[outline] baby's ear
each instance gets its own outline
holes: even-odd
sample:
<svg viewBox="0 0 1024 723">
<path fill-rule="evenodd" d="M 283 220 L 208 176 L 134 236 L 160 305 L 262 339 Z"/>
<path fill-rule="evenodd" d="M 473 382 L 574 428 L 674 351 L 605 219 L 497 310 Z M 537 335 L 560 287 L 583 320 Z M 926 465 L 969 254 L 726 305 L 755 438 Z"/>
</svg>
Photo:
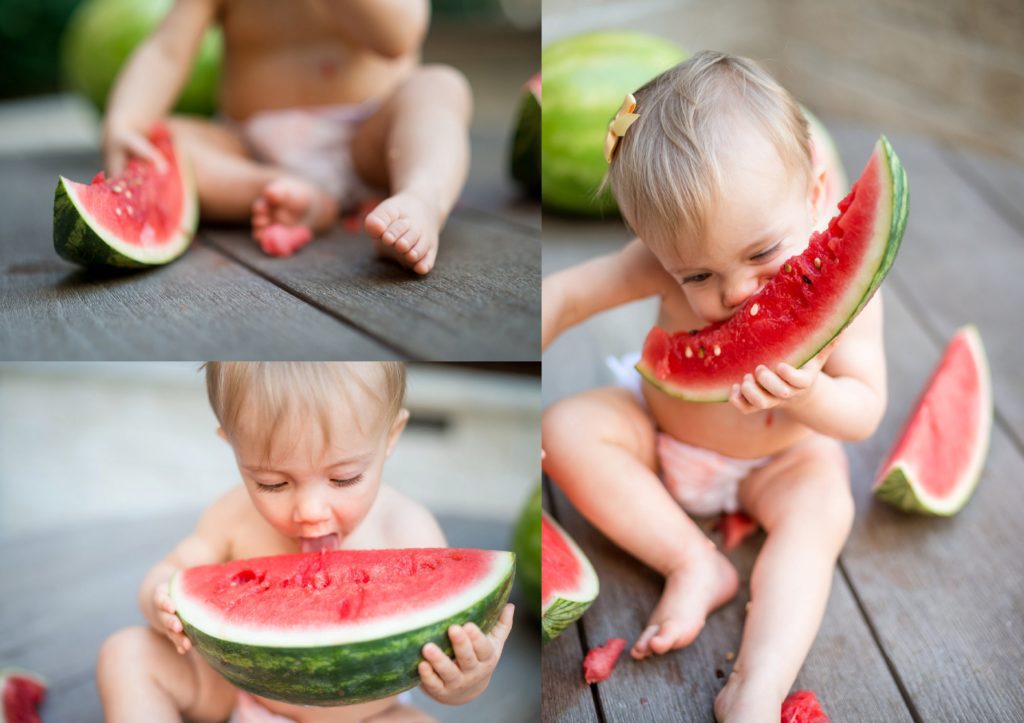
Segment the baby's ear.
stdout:
<svg viewBox="0 0 1024 723">
<path fill-rule="evenodd" d="M 219 436 L 222 440 L 227 441 L 228 441 L 226 434 L 226 433 L 223 428 L 224 427 L 218 427 L 216 431 L 217 436 Z"/>
<path fill-rule="evenodd" d="M 817 166 L 812 169 L 812 179 L 809 197 L 816 225 L 822 221 L 828 212 L 825 206 L 827 200 L 826 195 L 826 185 L 827 169 L 823 166 Z"/>
<path fill-rule="evenodd" d="M 410 414 L 406 408 L 401 408 L 388 433 L 386 456 L 390 456 L 393 448 L 405 427 L 408 421 Z"/>
</svg>

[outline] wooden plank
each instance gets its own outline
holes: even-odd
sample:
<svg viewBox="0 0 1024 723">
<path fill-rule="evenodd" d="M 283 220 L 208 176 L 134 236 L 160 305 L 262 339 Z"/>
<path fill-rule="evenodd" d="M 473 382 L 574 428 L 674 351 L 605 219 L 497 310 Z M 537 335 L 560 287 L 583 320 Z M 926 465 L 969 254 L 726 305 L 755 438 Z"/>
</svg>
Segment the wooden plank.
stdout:
<svg viewBox="0 0 1024 723">
<path fill-rule="evenodd" d="M 902 247 L 886 284 L 898 290 L 905 301 L 913 305 L 918 320 L 924 324 L 933 342 L 945 341 L 958 326 L 971 322 L 977 325 L 985 343 L 995 388 L 997 413 L 1005 419 L 1017 440 L 1024 440 L 1024 367 L 1016 362 L 1020 347 L 1020 313 L 1024 306 L 1024 231 L 1015 229 L 992 209 L 979 192 L 953 171 L 941 145 L 900 133 L 890 138 L 906 169 L 911 192 L 909 219 Z M 834 133 L 851 177 L 859 173 L 877 137 L 877 131 L 833 123 Z"/>
<path fill-rule="evenodd" d="M 583 678 L 582 663 L 585 647 L 581 639 L 582 623 L 576 623 L 565 630 L 555 639 L 544 644 L 542 659 L 542 673 L 541 677 L 543 722 L 548 723 L 592 723 L 599 720 L 593 694 L 590 687 Z M 561 516 L 552 501 L 550 480 L 544 478 L 544 507 L 560 522 Z M 567 504 L 562 497 L 563 506 Z"/>
<path fill-rule="evenodd" d="M 417 359 L 453 361 L 498 361 L 533 360 L 539 357 L 540 269 L 540 233 L 463 208 L 450 218 L 441 238 L 441 248 L 435 269 L 426 277 L 419 277 L 373 254 L 370 240 L 364 233 L 352 234 L 338 228 L 324 238 L 316 240 L 293 257 L 278 259 L 265 256 L 244 232 L 219 230 L 210 233 L 211 242 L 221 251 L 293 293 L 343 319 L 364 332 Z"/>
<path fill-rule="evenodd" d="M 1020 201 L 1024 196 L 1024 167 L 1020 163 L 975 153 L 953 147 L 947 147 L 946 160 L 951 163 L 953 170 L 982 195 L 992 207 L 1013 225 L 1019 233 L 1024 234 L 1024 209 L 1020 209 Z"/>
<path fill-rule="evenodd" d="M 178 261 L 157 270 L 108 276 L 89 273 L 59 259 L 52 248 L 52 193 L 58 173 L 86 180 L 99 165 L 99 158 L 89 154 L 73 155 L 45 154 L 6 158 L 4 172 L 8 179 L 19 179 L 0 200 L 0 212 L 11 221 L 0 232 L 0 359 L 158 359 L 173 360 L 208 358 L 393 358 L 400 354 L 294 297 L 202 244 L 196 244 Z"/>
<path fill-rule="evenodd" d="M 136 604 L 137 589 L 146 571 L 195 525 L 199 510 L 129 521 L 121 519 L 83 524 L 61 532 L 29 535 L 0 543 L 0 638 L 0 660 L 45 674 L 51 686 L 42 714 L 53 723 L 103 720 L 95 686 L 95 658 L 102 640 L 124 626 L 145 624 Z M 439 705 L 417 689 L 413 695 L 415 704 L 447 721 L 468 723 L 486 719 L 511 723 L 540 718 L 540 642 L 536 622 L 520 611 L 491 686 L 473 703 L 455 708 Z M 439 519 L 451 545 L 497 549 L 507 548 L 511 525 L 442 515 Z"/>
<path fill-rule="evenodd" d="M 1024 561 L 1016 545 L 1021 535 L 1020 510 L 1024 504 L 1024 461 L 1000 424 L 995 426 L 984 475 L 969 505 L 952 519 L 905 515 L 871 499 L 869 489 L 878 464 L 888 450 L 942 350 L 922 329 L 915 315 L 902 300 L 902 294 L 889 294 L 886 299 L 889 406 L 880 428 L 872 438 L 851 448 L 851 472 L 858 513 L 854 528 L 842 561 L 859 599 L 920 720 L 1016 720 L 1024 706 L 1020 674 L 1024 667 L 1024 628 L 1020 625 L 1024 599 Z"/>
</svg>

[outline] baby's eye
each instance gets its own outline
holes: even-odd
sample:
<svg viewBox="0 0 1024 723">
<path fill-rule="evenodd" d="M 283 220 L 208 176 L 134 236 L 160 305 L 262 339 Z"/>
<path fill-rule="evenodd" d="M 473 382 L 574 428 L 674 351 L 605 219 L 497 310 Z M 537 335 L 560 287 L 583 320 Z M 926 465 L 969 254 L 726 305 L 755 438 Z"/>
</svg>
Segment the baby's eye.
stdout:
<svg viewBox="0 0 1024 723">
<path fill-rule="evenodd" d="M 780 248 L 781 243 L 777 243 L 767 249 L 756 254 L 751 257 L 751 260 L 758 261 L 764 260 L 768 258 L 776 252 Z"/>
<path fill-rule="evenodd" d="M 710 277 L 710 273 L 705 272 L 688 276 L 683 278 L 682 283 L 684 284 L 699 283 L 704 281 Z"/>
<path fill-rule="evenodd" d="M 273 484 L 269 484 L 260 482 L 256 482 L 257 487 L 259 491 L 271 492 L 278 491 L 283 489 L 287 486 L 287 482 L 282 481 L 278 483 Z"/>
<path fill-rule="evenodd" d="M 345 479 L 331 479 L 332 484 L 338 487 L 346 487 L 354 485 L 361 481 L 363 478 L 363 474 L 360 474 L 353 477 Z"/>
</svg>

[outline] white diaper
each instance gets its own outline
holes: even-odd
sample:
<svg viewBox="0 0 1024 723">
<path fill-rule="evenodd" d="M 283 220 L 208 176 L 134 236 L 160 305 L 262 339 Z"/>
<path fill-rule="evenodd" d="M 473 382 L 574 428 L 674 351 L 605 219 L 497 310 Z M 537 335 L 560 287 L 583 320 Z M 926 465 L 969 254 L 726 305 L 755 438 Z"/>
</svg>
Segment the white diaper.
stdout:
<svg viewBox="0 0 1024 723">
<path fill-rule="evenodd" d="M 662 479 L 667 489 L 686 511 L 697 516 L 710 516 L 725 512 L 731 513 L 739 510 L 738 493 L 740 482 L 754 470 L 766 464 L 771 458 L 739 459 L 681 442 L 666 433 L 658 432 L 656 444 Z M 606 363 L 614 378 L 617 386 L 630 390 L 641 405 L 647 408 L 642 392 L 643 377 L 634 368 L 640 357 L 639 352 L 618 357 L 607 357 Z"/>
<path fill-rule="evenodd" d="M 350 209 L 371 197 L 378 196 L 361 178 L 355 168 L 351 153 L 351 142 L 358 127 L 379 108 L 377 100 L 364 103 L 272 110 L 257 113 L 238 125 L 238 129 L 256 160 L 287 169 L 315 183 L 337 199 L 343 209 Z"/>
<path fill-rule="evenodd" d="M 255 697 L 241 690 L 236 690 L 236 704 L 228 723 L 294 723 L 294 720 L 274 713 L 261 704 Z M 396 702 L 407 705 L 411 703 L 411 691 L 404 691 L 398 695 Z"/>
</svg>

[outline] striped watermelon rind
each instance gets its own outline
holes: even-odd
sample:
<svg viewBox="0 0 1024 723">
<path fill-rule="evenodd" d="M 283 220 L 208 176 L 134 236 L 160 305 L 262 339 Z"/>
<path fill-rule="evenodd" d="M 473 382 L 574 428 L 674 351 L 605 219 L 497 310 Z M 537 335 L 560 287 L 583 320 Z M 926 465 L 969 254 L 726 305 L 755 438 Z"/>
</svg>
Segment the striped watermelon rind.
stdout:
<svg viewBox="0 0 1024 723">
<path fill-rule="evenodd" d="M 542 636 L 545 641 L 552 640 L 583 615 L 599 594 L 599 579 L 590 561 L 571 537 L 546 511 L 542 511 L 542 524 L 547 526 L 549 534 L 553 532 L 559 535 L 568 548 L 579 567 L 580 585 L 573 589 L 552 580 L 550 568 L 542 565 L 542 576 L 548 577 L 545 587 L 554 588 L 546 599 L 542 599 Z"/>
<path fill-rule="evenodd" d="M 90 211 L 84 195 L 91 186 L 60 176 L 55 190 L 53 220 L 53 238 L 55 250 L 64 259 L 89 268 L 111 267 L 116 268 L 142 268 L 167 264 L 182 255 L 191 243 L 198 225 L 199 207 L 195 181 L 187 162 L 167 135 L 167 157 L 175 178 L 169 180 L 181 187 L 182 206 L 178 220 L 172 224 L 174 229 L 168 236 L 153 243 L 142 245 L 121 237 L 98 221 Z M 162 127 L 157 133 L 166 134 Z M 117 182 L 113 178 L 105 183 Z"/>
<path fill-rule="evenodd" d="M 515 556 L 509 552 L 494 552 L 492 569 L 486 579 L 473 588 L 478 591 L 468 599 L 462 595 L 429 621 L 413 615 L 407 620 L 367 626 L 364 630 L 334 632 L 326 630 L 276 632 L 269 628 L 258 632 L 223 626 L 203 615 L 200 605 L 189 598 L 182 588 L 182 571 L 173 577 L 169 589 L 187 636 L 206 661 L 237 687 L 259 696 L 296 704 L 328 706 L 349 705 L 392 696 L 419 684 L 418 667 L 423 646 L 432 641 L 450 657 L 454 654 L 447 630 L 452 625 L 473 622 L 486 633 L 495 625 L 510 594 L 515 570 Z"/>
<path fill-rule="evenodd" d="M 741 381 L 742 374 L 735 378 L 717 373 L 718 356 L 709 352 L 719 345 L 722 359 L 729 359 L 732 349 L 714 341 L 721 337 L 742 341 L 749 339 L 756 323 L 777 336 L 782 332 L 802 334 L 774 358 L 759 358 L 744 372 L 751 372 L 756 364 L 764 364 L 772 368 L 783 361 L 799 369 L 845 329 L 867 304 L 888 273 L 899 250 L 908 217 L 909 191 L 905 170 L 888 140 L 880 136 L 864 173 L 840 206 L 841 212 L 829 225 L 842 224 L 843 216 L 854 207 L 858 185 L 866 180 L 879 184 L 880 189 L 873 208 L 871 237 L 859 265 L 844 268 L 849 283 L 843 296 L 828 309 L 818 310 L 820 318 L 814 326 L 801 329 L 792 324 L 780 325 L 772 317 L 780 313 L 796 319 L 791 308 L 774 308 L 764 300 L 774 293 L 777 304 L 793 306 L 796 301 L 778 297 L 774 284 L 787 283 L 785 266 L 804 270 L 815 276 L 809 261 L 818 254 L 825 256 L 828 252 L 817 248 L 829 239 L 827 233 L 808 247 L 803 253 L 790 259 L 761 291 L 749 298 L 731 318 L 694 333 L 680 332 L 671 334 L 655 326 L 645 340 L 642 358 L 636 367 L 645 380 L 668 395 L 694 402 L 727 402 L 732 385 Z M 688 357 L 684 363 L 681 349 L 687 346 L 707 348 L 708 352 L 699 359 Z M 672 372 L 673 364 L 687 367 L 684 372 Z M 799 301 L 813 306 L 813 294 L 808 298 Z M 751 312 L 756 304 L 762 311 L 758 317 Z"/>
<path fill-rule="evenodd" d="M 978 426 L 974 429 L 953 431 L 952 427 L 962 423 L 961 418 L 945 420 L 949 427 L 939 430 L 957 444 L 966 440 L 972 442 L 970 458 L 960 471 L 942 470 L 957 476 L 946 495 L 933 494 L 922 479 L 918 464 L 928 464 L 934 460 L 916 460 L 894 454 L 908 436 L 914 434 L 919 411 L 944 366 L 940 362 L 894 446 L 894 452 L 883 463 L 876 477 L 873 493 L 880 500 L 905 511 L 938 516 L 950 516 L 960 511 L 971 497 L 981 478 L 989 446 L 993 416 L 993 401 L 990 371 L 980 334 L 973 325 L 967 325 L 956 332 L 947 349 L 947 356 L 955 344 L 963 343 L 968 350 L 978 379 L 979 389 L 976 397 Z M 930 419 L 924 422 L 933 425 L 944 420 Z M 971 415 L 960 415 L 966 419 Z"/>
</svg>

